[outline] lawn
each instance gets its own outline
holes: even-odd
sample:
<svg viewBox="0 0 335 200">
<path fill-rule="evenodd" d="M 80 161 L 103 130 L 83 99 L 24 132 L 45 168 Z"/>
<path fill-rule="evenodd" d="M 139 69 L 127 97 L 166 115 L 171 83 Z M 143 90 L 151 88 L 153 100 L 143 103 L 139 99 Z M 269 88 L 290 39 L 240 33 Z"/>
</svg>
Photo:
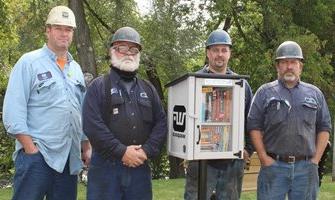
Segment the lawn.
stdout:
<svg viewBox="0 0 335 200">
<path fill-rule="evenodd" d="M 153 186 L 154 200 L 183 200 L 184 184 L 184 179 L 174 179 L 172 180 L 153 180 Z M 335 200 L 335 182 L 331 182 L 331 176 L 329 175 L 324 177 L 324 181 L 321 187 L 319 198 L 321 200 Z M 0 200 L 9 200 L 11 197 L 11 187 L 6 189 L 0 189 Z M 250 192 L 243 192 L 242 195 L 241 200 L 256 200 L 256 194 L 255 190 Z M 79 184 L 78 193 L 78 200 L 86 200 L 86 189 L 83 184 Z"/>
</svg>

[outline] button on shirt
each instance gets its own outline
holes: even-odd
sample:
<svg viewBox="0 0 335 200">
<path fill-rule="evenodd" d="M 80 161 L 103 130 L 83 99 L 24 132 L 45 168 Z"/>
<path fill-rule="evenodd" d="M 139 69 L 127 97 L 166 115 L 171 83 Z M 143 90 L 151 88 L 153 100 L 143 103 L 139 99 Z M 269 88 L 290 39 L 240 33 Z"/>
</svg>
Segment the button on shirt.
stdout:
<svg viewBox="0 0 335 200">
<path fill-rule="evenodd" d="M 58 172 L 62 172 L 69 157 L 70 171 L 71 174 L 77 174 L 80 170 L 82 166 L 80 151 L 80 141 L 87 138 L 83 136 L 82 130 L 81 115 L 81 106 L 85 91 L 85 87 L 84 78 L 79 64 L 75 62 L 70 54 L 68 54 L 68 60 L 63 71 L 60 70 L 56 63 L 56 56 L 45 44 L 43 48 L 27 53 L 21 57 L 12 70 L 7 89 L 4 101 L 3 112 L 3 119 L 5 127 L 8 133 L 13 136 L 17 134 L 25 134 L 30 135 L 49 166 Z M 17 140 L 16 142 L 16 148 L 13 155 L 14 159 L 22 146 Z"/>
<path fill-rule="evenodd" d="M 280 155 L 313 156 L 315 153 L 315 146 L 316 134 L 322 131 L 326 131 L 330 132 L 331 128 L 330 117 L 328 108 L 322 92 L 316 87 L 308 83 L 300 82 L 293 88 L 287 88 L 282 81 L 278 80 L 264 85 L 259 88 L 254 97 L 248 117 L 248 131 L 255 130 L 260 130 L 263 135 L 263 140 L 267 152 L 274 153 Z"/>
</svg>

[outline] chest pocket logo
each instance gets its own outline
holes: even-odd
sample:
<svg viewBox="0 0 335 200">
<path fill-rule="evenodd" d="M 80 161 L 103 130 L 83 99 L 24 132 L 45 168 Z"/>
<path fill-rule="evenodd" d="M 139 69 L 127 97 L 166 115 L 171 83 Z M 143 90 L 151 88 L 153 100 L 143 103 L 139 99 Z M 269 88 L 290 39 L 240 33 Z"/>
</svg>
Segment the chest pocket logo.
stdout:
<svg viewBox="0 0 335 200">
<path fill-rule="evenodd" d="M 55 80 L 53 79 L 46 79 L 48 80 L 39 81 L 41 82 L 37 83 L 37 88 L 36 90 L 37 94 L 36 98 L 37 104 L 47 106 L 47 105 L 51 105 L 54 101 L 54 98 L 57 97 L 57 93 L 56 86 L 57 84 Z"/>
</svg>

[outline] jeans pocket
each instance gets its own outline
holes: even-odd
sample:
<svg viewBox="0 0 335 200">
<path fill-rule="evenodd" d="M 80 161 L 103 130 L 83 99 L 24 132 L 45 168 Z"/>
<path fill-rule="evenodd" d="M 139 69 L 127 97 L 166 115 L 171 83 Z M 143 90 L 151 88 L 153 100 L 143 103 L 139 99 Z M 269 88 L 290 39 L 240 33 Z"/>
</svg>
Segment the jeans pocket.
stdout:
<svg viewBox="0 0 335 200">
<path fill-rule="evenodd" d="M 28 156 L 36 156 L 40 154 L 40 151 L 38 151 L 34 153 L 26 153 L 23 148 L 22 151 L 23 155 Z"/>
<path fill-rule="evenodd" d="M 273 167 L 278 165 L 278 161 L 274 160 L 274 161 L 271 165 L 265 166 L 261 166 L 262 169 L 265 170 Z"/>
<path fill-rule="evenodd" d="M 319 165 L 315 163 L 314 163 L 310 160 L 308 160 L 308 163 L 312 166 L 318 168 L 319 168 Z"/>
</svg>

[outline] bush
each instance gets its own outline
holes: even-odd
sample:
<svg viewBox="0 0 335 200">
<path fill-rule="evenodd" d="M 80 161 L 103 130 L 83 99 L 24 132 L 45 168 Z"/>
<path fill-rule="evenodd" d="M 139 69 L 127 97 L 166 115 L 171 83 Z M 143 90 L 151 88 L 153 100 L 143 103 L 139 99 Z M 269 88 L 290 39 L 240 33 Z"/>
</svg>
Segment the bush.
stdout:
<svg viewBox="0 0 335 200">
<path fill-rule="evenodd" d="M 14 144 L 14 140 L 7 135 L 3 126 L 3 124 L 1 121 L 0 126 L 0 174 L 9 174 L 13 168 L 14 166 L 12 158 L 12 154 L 14 150 L 15 145 Z"/>
</svg>

